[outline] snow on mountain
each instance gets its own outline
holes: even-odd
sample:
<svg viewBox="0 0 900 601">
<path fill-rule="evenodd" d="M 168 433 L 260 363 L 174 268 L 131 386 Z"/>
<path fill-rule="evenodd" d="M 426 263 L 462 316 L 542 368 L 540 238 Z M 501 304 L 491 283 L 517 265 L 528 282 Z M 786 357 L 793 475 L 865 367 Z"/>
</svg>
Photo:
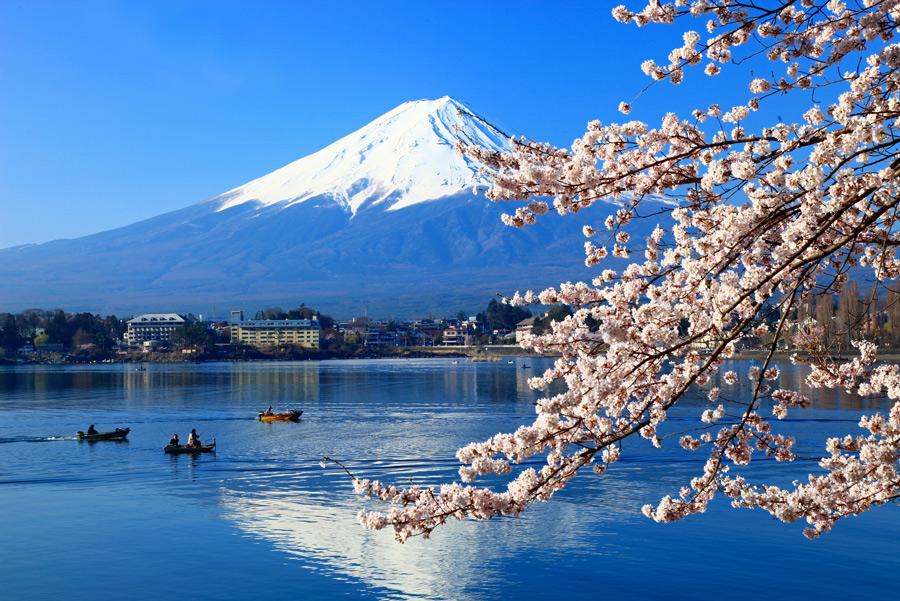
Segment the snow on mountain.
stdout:
<svg viewBox="0 0 900 601">
<path fill-rule="evenodd" d="M 456 100 L 446 96 L 438 99 L 406 102 L 358 130 L 322 149 L 228 192 L 214 200 L 221 211 L 249 202 L 264 206 L 278 205 L 289 206 L 315 198 L 330 197 L 354 216 L 364 204 L 382 205 L 389 211 L 469 191 L 474 187 L 486 188 L 488 182 L 477 173 L 477 166 L 457 152 L 455 144 L 459 140 L 499 150 L 507 147 L 507 141 L 498 132 Z"/>
</svg>

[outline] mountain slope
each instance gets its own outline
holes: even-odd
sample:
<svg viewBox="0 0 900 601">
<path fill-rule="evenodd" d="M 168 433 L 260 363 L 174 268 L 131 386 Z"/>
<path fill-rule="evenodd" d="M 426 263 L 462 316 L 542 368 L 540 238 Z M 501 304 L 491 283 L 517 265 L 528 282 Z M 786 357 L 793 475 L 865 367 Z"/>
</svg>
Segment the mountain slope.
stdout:
<svg viewBox="0 0 900 601">
<path fill-rule="evenodd" d="M 537 225 L 519 231 L 502 225 L 498 216 L 510 207 L 491 203 L 471 189 L 487 186 L 476 168 L 453 149 L 458 138 L 501 149 L 506 140 L 465 107 L 448 97 L 436 100 L 406 103 L 320 151 L 212 199 L 129 226 L 80 238 L 0 250 L 0 278 L 9 285 L 0 286 L 0 309 L 12 310 L 38 306 L 118 312 L 157 309 L 224 313 L 231 308 L 253 308 L 265 304 L 313 304 L 341 316 L 369 310 L 370 314 L 399 316 L 482 307 L 496 292 L 555 284 L 563 280 L 590 277 L 581 265 L 582 223 L 601 223 L 607 213 L 601 205 L 573 217 L 548 216 Z"/>
</svg>

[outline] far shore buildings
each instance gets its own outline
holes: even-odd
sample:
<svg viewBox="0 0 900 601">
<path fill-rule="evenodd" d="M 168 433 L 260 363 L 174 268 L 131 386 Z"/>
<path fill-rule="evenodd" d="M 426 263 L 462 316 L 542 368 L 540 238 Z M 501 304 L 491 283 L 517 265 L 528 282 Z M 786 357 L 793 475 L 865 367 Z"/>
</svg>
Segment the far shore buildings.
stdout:
<svg viewBox="0 0 900 601">
<path fill-rule="evenodd" d="M 442 346 L 461 346 L 465 345 L 466 331 L 464 327 L 460 325 L 450 325 L 442 332 Z"/>
<path fill-rule="evenodd" d="M 515 339 L 516 343 L 521 343 L 528 334 L 531 334 L 537 317 L 530 317 L 520 321 L 516 324 L 515 335 Z"/>
<path fill-rule="evenodd" d="M 147 343 L 165 343 L 170 342 L 174 330 L 185 325 L 186 321 L 184 317 L 174 313 L 150 313 L 136 316 L 127 321 L 127 329 L 124 336 L 125 342 L 130 345 L 143 345 Z"/>
<path fill-rule="evenodd" d="M 320 345 L 320 323 L 315 315 L 312 319 L 282 320 L 245 320 L 242 311 L 232 311 L 230 320 L 231 342 L 235 344 L 241 344 L 258 347 L 266 347 L 290 344 L 312 349 L 318 349 Z"/>
</svg>

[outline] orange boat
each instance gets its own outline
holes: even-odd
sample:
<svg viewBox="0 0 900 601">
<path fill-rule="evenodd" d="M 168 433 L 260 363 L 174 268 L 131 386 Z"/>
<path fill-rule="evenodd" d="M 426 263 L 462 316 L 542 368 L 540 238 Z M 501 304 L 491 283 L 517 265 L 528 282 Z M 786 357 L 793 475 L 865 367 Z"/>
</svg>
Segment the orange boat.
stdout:
<svg viewBox="0 0 900 601">
<path fill-rule="evenodd" d="M 258 417 L 259 421 L 264 422 L 287 421 L 298 421 L 304 411 L 291 411 L 267 415 L 263 412 L 258 412 Z"/>
</svg>

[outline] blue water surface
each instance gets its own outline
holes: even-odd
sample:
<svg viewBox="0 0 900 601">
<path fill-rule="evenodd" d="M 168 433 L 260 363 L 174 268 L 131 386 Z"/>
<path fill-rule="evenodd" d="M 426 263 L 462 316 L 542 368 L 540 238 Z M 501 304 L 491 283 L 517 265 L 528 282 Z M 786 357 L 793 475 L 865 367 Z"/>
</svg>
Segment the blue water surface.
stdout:
<svg viewBox="0 0 900 601">
<path fill-rule="evenodd" d="M 677 490 L 702 469 L 702 457 L 681 451 L 671 442 L 656 452 L 643 441 L 627 441 L 623 461 L 601 478 L 587 472 L 548 503 L 539 504 L 518 519 L 450 524 L 429 539 L 396 544 L 390 532 L 368 532 L 356 524 L 356 513 L 368 503 L 356 495 L 342 470 L 318 465 L 323 454 L 340 459 L 360 475 L 398 482 L 436 483 L 456 478 L 455 450 L 464 443 L 516 428 L 533 418 L 536 395 L 525 382 L 550 361 L 518 358 L 512 364 L 455 362 L 439 359 L 183 365 L 124 366 L 23 366 L 0 369 L 0 599 L 21 600 L 87 596 L 93 600 L 194 598 L 200 600 L 376 599 L 723 598 L 893 598 L 899 581 L 900 511 L 888 506 L 838 524 L 833 532 L 813 542 L 801 537 L 802 524 L 785 525 L 758 511 L 735 510 L 720 500 L 705 514 L 675 524 L 659 525 L 641 516 L 639 508 Z M 826 393 L 810 410 L 795 411 L 781 428 L 804 437 L 797 451 L 807 459 L 820 455 L 827 435 L 855 432 L 859 414 L 888 408 L 886 403 Z M 185 439 L 191 427 L 219 443 L 216 455 L 166 457 L 161 448 L 175 431 Z M 762 459 L 754 468 L 753 476 L 786 483 L 816 467 L 810 459 L 786 466 Z M 79 443 L 71 436 L 93 422 L 101 430 L 131 426 L 129 442 Z M 259 424 L 255 413 L 269 404 L 305 410 L 300 423 Z M 670 432 L 688 426 L 705 406 L 700 390 L 666 422 Z M 800 368 L 782 364 L 782 386 L 801 383 Z M 745 371 L 750 362 L 735 362 L 734 368 Z"/>
</svg>

